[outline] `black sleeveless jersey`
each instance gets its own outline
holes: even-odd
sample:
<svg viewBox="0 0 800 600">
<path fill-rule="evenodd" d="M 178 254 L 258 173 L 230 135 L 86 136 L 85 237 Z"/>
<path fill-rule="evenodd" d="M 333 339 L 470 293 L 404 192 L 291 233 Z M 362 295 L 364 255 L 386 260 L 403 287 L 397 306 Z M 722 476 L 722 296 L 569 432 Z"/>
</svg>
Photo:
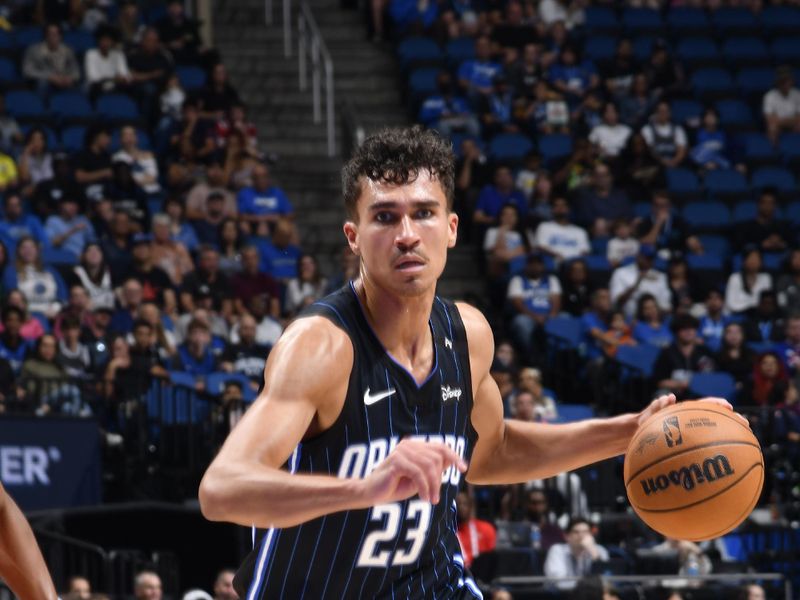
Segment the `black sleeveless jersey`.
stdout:
<svg viewBox="0 0 800 600">
<path fill-rule="evenodd" d="M 367 509 L 333 513 L 288 529 L 270 529 L 262 534 L 237 574 L 234 585 L 244 600 L 300 599 L 427 598 L 478 598 L 482 595 L 465 570 L 456 531 L 455 500 L 462 474 L 454 467 L 443 473 L 439 504 L 432 505 L 416 497 Z M 434 342 L 434 366 L 421 385 L 385 351 L 366 318 L 352 283 L 308 307 L 301 316 L 324 315 L 349 335 L 355 353 L 343 410 L 333 425 L 322 434 L 297 446 L 285 468 L 293 472 L 364 478 L 376 468 L 402 439 L 409 437 L 445 442 L 468 462 L 477 437 L 470 420 L 473 402 L 468 347 L 464 326 L 455 304 L 435 297 L 429 322 Z"/>
</svg>

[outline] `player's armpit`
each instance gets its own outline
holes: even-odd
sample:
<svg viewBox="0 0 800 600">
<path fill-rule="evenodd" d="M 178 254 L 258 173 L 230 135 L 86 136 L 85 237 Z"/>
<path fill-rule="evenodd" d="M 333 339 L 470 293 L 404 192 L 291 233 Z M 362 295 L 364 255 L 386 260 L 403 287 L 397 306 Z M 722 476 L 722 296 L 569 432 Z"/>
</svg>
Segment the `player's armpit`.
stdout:
<svg viewBox="0 0 800 600">
<path fill-rule="evenodd" d="M 324 317 L 309 317 L 293 322 L 270 353 L 265 370 L 264 390 L 231 433 L 201 482 L 199 497 L 203 513 L 207 518 L 262 526 L 296 524 L 332 511 L 345 509 L 347 490 L 340 489 L 343 482 L 332 477 L 294 476 L 281 469 L 304 436 L 321 432 L 334 423 L 343 405 L 353 360 L 353 349 L 349 337 Z M 338 506 L 332 500 L 340 494 Z"/>
</svg>

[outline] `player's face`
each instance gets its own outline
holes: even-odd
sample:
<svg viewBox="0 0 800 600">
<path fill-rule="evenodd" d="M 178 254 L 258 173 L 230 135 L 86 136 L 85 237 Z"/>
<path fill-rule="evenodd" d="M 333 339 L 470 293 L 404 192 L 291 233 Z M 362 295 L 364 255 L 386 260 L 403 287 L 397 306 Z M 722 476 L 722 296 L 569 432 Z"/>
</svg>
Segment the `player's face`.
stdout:
<svg viewBox="0 0 800 600">
<path fill-rule="evenodd" d="M 455 245 L 458 220 L 457 214 L 448 212 L 446 198 L 440 183 L 424 170 L 413 182 L 399 186 L 362 179 L 362 191 L 357 203 L 358 221 L 345 223 L 344 231 L 353 252 L 361 257 L 363 278 L 400 296 L 416 296 L 433 289 L 444 268 L 448 249 Z"/>
</svg>

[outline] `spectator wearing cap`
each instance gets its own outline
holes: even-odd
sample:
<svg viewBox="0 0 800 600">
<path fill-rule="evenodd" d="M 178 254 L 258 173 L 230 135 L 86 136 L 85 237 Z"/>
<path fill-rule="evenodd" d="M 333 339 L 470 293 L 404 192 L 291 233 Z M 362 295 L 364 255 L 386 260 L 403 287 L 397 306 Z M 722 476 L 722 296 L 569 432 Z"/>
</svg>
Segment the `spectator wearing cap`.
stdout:
<svg viewBox="0 0 800 600">
<path fill-rule="evenodd" d="M 207 323 L 195 318 L 189 323 L 186 341 L 178 347 L 177 352 L 172 364 L 173 369 L 186 372 L 197 377 L 197 383 L 200 389 L 204 389 L 204 383 L 202 378 L 218 370 L 218 361 L 211 347 L 211 333 Z"/>
<path fill-rule="evenodd" d="M 772 278 L 770 274 L 762 271 L 762 262 L 761 253 L 758 248 L 751 247 L 744 249 L 740 270 L 731 274 L 728 279 L 725 292 L 725 306 L 728 311 L 735 314 L 744 313 L 754 308 L 762 291 L 772 289 Z"/>
<path fill-rule="evenodd" d="M 278 282 L 271 276 L 260 270 L 261 257 L 258 248 L 254 246 L 247 246 L 241 251 L 242 261 L 242 271 L 233 276 L 231 283 L 234 294 L 234 301 L 235 311 L 239 314 L 243 314 L 254 297 L 260 296 L 265 297 L 266 313 L 276 320 L 281 316 L 280 299 L 280 288 Z"/>
<path fill-rule="evenodd" d="M 532 253 L 528 258 L 524 274 L 513 277 L 508 286 L 507 297 L 513 308 L 514 314 L 511 324 L 513 335 L 518 346 L 522 351 L 528 362 L 539 356 L 543 350 L 544 332 L 543 327 L 547 320 L 559 314 L 561 303 L 561 287 L 557 277 L 546 273 L 543 259 L 540 253 Z"/>
<path fill-rule="evenodd" d="M 293 278 L 298 277 L 298 261 L 302 254 L 302 250 L 292 242 L 298 237 L 296 229 L 293 223 L 286 219 L 281 219 L 276 222 L 274 231 L 271 238 L 267 240 L 258 240 L 261 257 L 260 269 L 268 273 L 285 285 Z"/>
<path fill-rule="evenodd" d="M 781 133 L 785 131 L 800 132 L 800 91 L 795 86 L 794 75 L 791 67 L 784 66 L 777 70 L 775 87 L 767 92 L 764 97 L 762 110 L 767 130 L 767 135 L 775 145 Z"/>
<path fill-rule="evenodd" d="M 623 310 L 628 319 L 634 316 L 639 298 L 644 294 L 651 294 L 655 299 L 660 309 L 667 312 L 671 310 L 671 295 L 665 275 L 652 267 L 656 254 L 655 248 L 651 245 L 643 244 L 634 263 L 619 267 L 613 271 L 609 286 L 612 302 Z"/>
<path fill-rule="evenodd" d="M 134 228 L 128 213 L 122 210 L 114 210 L 108 230 L 101 241 L 101 247 L 112 277 L 112 282 L 116 285 L 121 283 L 132 264 L 133 233 Z"/>
<path fill-rule="evenodd" d="M 141 283 L 142 301 L 152 301 L 162 306 L 167 314 L 172 314 L 177 306 L 173 284 L 169 276 L 160 266 L 156 265 L 153 256 L 151 237 L 145 234 L 138 234 L 133 238 L 132 249 L 132 264 L 124 276 L 124 280 L 134 280 Z"/>
<path fill-rule="evenodd" d="M 675 213 L 668 193 L 663 190 L 658 190 L 653 193 L 650 210 L 650 214 L 639 222 L 636 229 L 637 236 L 641 244 L 653 246 L 660 251 L 667 250 L 671 254 L 687 251 L 696 254 L 702 254 L 704 250 L 698 237 L 689 233 L 688 227 L 682 217 Z"/>
<path fill-rule="evenodd" d="M 239 318 L 237 330 L 239 342 L 228 345 L 221 356 L 221 368 L 225 371 L 245 374 L 251 381 L 253 389 L 257 390 L 262 382 L 265 363 L 271 349 L 269 345 L 261 344 L 257 341 L 257 322 L 252 315 L 246 313 Z"/>
<path fill-rule="evenodd" d="M 742 222 L 736 229 L 736 241 L 740 250 L 748 246 L 753 246 L 764 252 L 784 252 L 788 247 L 793 234 L 792 229 L 789 223 L 777 217 L 778 202 L 776 189 L 766 188 L 760 192 L 757 204 L 756 215 L 754 219 Z"/>
<path fill-rule="evenodd" d="M 86 81 L 91 98 L 96 98 L 100 93 L 124 92 L 132 82 L 132 78 L 125 55 L 120 49 L 116 48 L 117 36 L 115 30 L 107 26 L 100 26 L 95 33 L 96 47 L 88 50 L 84 57 L 84 69 Z"/>
<path fill-rule="evenodd" d="M 52 267 L 43 264 L 39 246 L 31 237 L 23 237 L 18 242 L 15 253 L 15 261 L 6 268 L 3 274 L 2 283 L 3 289 L 9 290 L 18 289 L 22 292 L 28 302 L 31 312 L 41 313 L 48 318 L 54 317 L 60 310 L 67 297 L 67 290 L 61 275 Z"/>
<path fill-rule="evenodd" d="M 137 185 L 150 197 L 157 197 L 162 191 L 159 181 L 159 172 L 157 162 L 152 152 L 140 148 L 136 128 L 131 125 L 125 125 L 120 130 L 120 149 L 112 156 L 112 160 L 124 162 L 130 166 L 132 176 Z"/>
<path fill-rule="evenodd" d="M 237 197 L 238 210 L 241 222 L 249 233 L 256 236 L 269 236 L 271 227 L 281 218 L 293 218 L 293 208 L 282 188 L 272 185 L 269 169 L 265 164 L 258 164 L 253 169 L 253 185 L 240 190 Z"/>
<path fill-rule="evenodd" d="M 41 218 L 45 219 L 49 216 L 56 213 L 61 199 L 65 197 L 73 197 L 78 203 L 82 212 L 86 202 L 82 186 L 78 185 L 75 180 L 70 163 L 70 158 L 66 153 L 58 152 L 52 155 L 52 176 L 37 183 L 32 192 L 32 199 L 33 211 Z"/>
<path fill-rule="evenodd" d="M 10 245 L 17 244 L 21 239 L 28 237 L 40 244 L 48 244 L 47 235 L 38 217 L 25 212 L 21 197 L 15 193 L 7 193 L 3 199 L 3 218 L 0 222 L 0 237 L 9 240 Z"/>
<path fill-rule="evenodd" d="M 31 45 L 26 49 L 23 60 L 22 69 L 25 78 L 34 81 L 41 93 L 47 93 L 73 87 L 78 81 L 80 77 L 80 70 L 73 50 L 63 43 L 61 30 L 58 24 L 50 23 L 44 27 L 44 41 Z"/>
<path fill-rule="evenodd" d="M 153 263 L 161 268 L 169 277 L 173 284 L 179 286 L 182 282 L 185 275 L 193 269 L 193 264 L 189 253 L 183 244 L 172 239 L 170 228 L 172 223 L 170 216 L 162 212 L 153 216 L 152 225 L 151 252 Z"/>
<path fill-rule="evenodd" d="M 691 378 L 695 373 L 710 372 L 714 370 L 714 360 L 711 351 L 705 346 L 700 343 L 697 335 L 698 323 L 695 318 L 687 314 L 675 316 L 671 325 L 675 339 L 672 343 L 661 351 L 654 365 L 653 372 L 653 378 L 658 389 L 657 394 L 672 393 L 680 400 L 686 399 Z"/>
<path fill-rule="evenodd" d="M 111 138 L 108 131 L 104 125 L 93 125 L 87 129 L 85 136 L 84 149 L 73 158 L 72 165 L 74 169 L 76 182 L 84 187 L 85 196 L 93 201 L 103 198 L 104 186 L 110 183 L 113 177 L 111 159 L 109 152 Z"/>
<path fill-rule="evenodd" d="M 481 130 L 479 121 L 471 111 L 466 99 L 459 95 L 456 95 L 451 76 L 447 71 L 442 71 L 437 74 L 437 93 L 425 99 L 420 108 L 418 120 L 428 126 L 437 129 L 443 136 L 451 138 L 454 132 L 463 132 L 474 137 L 480 137 Z"/>
<path fill-rule="evenodd" d="M 562 197 L 555 197 L 552 202 L 552 220 L 540 223 L 536 230 L 532 245 L 540 251 L 551 256 L 557 261 L 565 261 L 590 253 L 589 237 L 584 229 L 570 222 L 570 207 L 566 199 Z"/>
<path fill-rule="evenodd" d="M 22 194 L 26 197 L 30 197 L 38 184 L 53 177 L 52 155 L 47 148 L 47 137 L 42 127 L 33 127 L 27 133 L 23 150 L 18 159 L 18 168 L 19 182 L 22 187 Z"/>
<path fill-rule="evenodd" d="M 688 140 L 685 130 L 679 125 L 672 122 L 670 104 L 663 100 L 658 102 L 649 123 L 642 128 L 641 132 L 653 156 L 664 168 L 674 168 L 680 165 L 687 156 L 688 146 Z"/>
<path fill-rule="evenodd" d="M 577 196 L 575 205 L 576 219 L 577 223 L 587 228 L 596 236 L 609 236 L 611 222 L 617 219 L 631 219 L 633 215 L 632 205 L 626 193 L 615 185 L 614 177 L 608 165 L 598 161 L 594 167 L 590 188 L 581 190 Z"/>
<path fill-rule="evenodd" d="M 94 242 L 96 238 L 93 226 L 85 216 L 78 214 L 79 207 L 77 201 L 67 196 L 61 200 L 58 214 L 49 216 L 45 224 L 45 231 L 52 247 L 62 250 L 71 254 L 77 259 L 82 253 L 87 244 Z"/>
<path fill-rule="evenodd" d="M 502 66 L 492 60 L 491 42 L 488 36 L 479 36 L 475 43 L 475 58 L 466 60 L 460 64 L 457 74 L 459 84 L 461 88 L 471 100 L 476 101 L 480 95 L 489 95 L 492 91 L 492 83 L 495 77 L 503 72 Z"/>
<path fill-rule="evenodd" d="M 747 342 L 780 342 L 784 337 L 786 324 L 777 302 L 777 294 L 771 289 L 764 289 L 759 296 L 758 303 L 751 313 L 742 324 Z"/>
<path fill-rule="evenodd" d="M 221 236 L 221 229 L 222 225 L 226 220 L 225 211 L 225 196 L 217 191 L 214 191 L 209 193 L 205 202 L 206 207 L 205 212 L 200 218 L 191 220 L 190 223 L 194 230 L 200 244 L 210 245 L 216 248 L 220 247 L 222 241 Z"/>
<path fill-rule="evenodd" d="M 190 312 L 195 309 L 195 299 L 200 293 L 202 288 L 213 300 L 213 308 L 226 317 L 232 315 L 233 309 L 231 294 L 231 284 L 228 278 L 219 268 L 219 252 L 211 246 L 201 246 L 197 252 L 197 267 L 185 277 L 180 292 L 180 303 L 183 310 Z"/>
<path fill-rule="evenodd" d="M 211 160 L 203 170 L 203 174 L 188 192 L 186 198 L 186 217 L 190 220 L 200 220 L 205 218 L 210 209 L 208 201 L 213 193 L 222 198 L 222 218 L 236 218 L 238 210 L 237 206 L 236 195 L 227 189 L 224 165 L 219 160 Z"/>
<path fill-rule="evenodd" d="M 508 204 L 512 204 L 517 207 L 520 218 L 524 219 L 527 214 L 527 202 L 523 193 L 514 187 L 514 181 L 511 169 L 506 165 L 500 165 L 495 168 L 492 184 L 486 185 L 481 191 L 473 215 L 473 222 L 482 225 L 493 225 L 497 224 L 501 209 Z"/>
</svg>

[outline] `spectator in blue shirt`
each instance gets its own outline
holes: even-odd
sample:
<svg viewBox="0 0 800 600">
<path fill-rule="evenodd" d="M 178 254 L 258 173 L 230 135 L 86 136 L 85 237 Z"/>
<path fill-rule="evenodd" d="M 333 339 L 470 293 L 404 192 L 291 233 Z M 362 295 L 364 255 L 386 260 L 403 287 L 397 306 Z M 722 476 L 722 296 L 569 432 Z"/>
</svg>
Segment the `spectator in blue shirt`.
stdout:
<svg viewBox="0 0 800 600">
<path fill-rule="evenodd" d="M 491 60 L 491 48 L 490 39 L 486 36 L 481 36 L 475 42 L 475 59 L 463 61 L 458 70 L 458 76 L 459 84 L 471 99 L 475 99 L 480 95 L 489 95 L 492 91 L 492 84 L 495 77 L 503 72 L 502 65 Z"/>
<path fill-rule="evenodd" d="M 608 289 L 604 287 L 595 289 L 591 297 L 591 309 L 584 314 L 581 318 L 581 323 L 586 341 L 587 355 L 587 359 L 594 359 L 603 356 L 604 343 L 602 342 L 603 336 L 608 330 L 612 307 L 610 294 Z"/>
<path fill-rule="evenodd" d="M 20 331 L 24 320 L 24 314 L 18 307 L 7 305 L 2 309 L 2 316 L 3 330 L 0 334 L 0 357 L 8 361 L 14 373 L 18 376 L 22 364 L 31 345 L 28 341 L 21 337 Z"/>
<path fill-rule="evenodd" d="M 254 185 L 240 190 L 237 199 L 239 212 L 241 221 L 250 235 L 269 237 L 271 228 L 280 218 L 293 217 L 293 209 L 283 190 L 271 184 L 269 170 L 266 165 L 259 164 L 254 167 L 252 172 Z"/>
<path fill-rule="evenodd" d="M 654 297 L 650 294 L 643 294 L 637 302 L 636 323 L 633 329 L 633 336 L 637 343 L 644 344 L 648 344 L 663 348 L 670 345 L 673 340 L 673 332 L 671 331 L 669 321 L 663 318 L 659 307 Z"/>
<path fill-rule="evenodd" d="M 77 258 L 81 255 L 86 245 L 96 240 L 94 229 L 90 221 L 84 216 L 78 214 L 79 205 L 74 198 L 67 197 L 62 199 L 59 208 L 59 214 L 48 217 L 45 226 L 45 231 L 52 247 L 68 252 Z"/>
<path fill-rule="evenodd" d="M 143 286 L 137 279 L 131 278 L 125 281 L 121 288 L 121 292 L 119 300 L 119 306 L 113 313 L 109 327 L 110 332 L 120 334 L 127 334 L 133 331 L 134 323 L 137 317 L 139 309 L 143 301 Z"/>
<path fill-rule="evenodd" d="M 188 223 L 184 219 L 184 205 L 181 199 L 173 196 L 167 199 L 165 203 L 165 212 L 169 216 L 171 221 L 170 228 L 171 237 L 173 241 L 181 243 L 192 253 L 196 250 L 199 245 L 199 241 L 193 225 Z"/>
<path fill-rule="evenodd" d="M 48 241 L 47 236 L 39 218 L 33 215 L 25 213 L 20 196 L 15 193 L 10 193 L 5 196 L 4 203 L 4 217 L 0 223 L 0 234 L 15 244 L 23 237 L 30 237 L 40 244 L 47 245 Z"/>
<path fill-rule="evenodd" d="M 502 165 L 495 168 L 494 183 L 484 187 L 479 196 L 473 216 L 473 223 L 489 226 L 496 225 L 501 209 L 507 204 L 512 204 L 516 206 L 519 212 L 520 220 L 524 221 L 527 214 L 527 203 L 523 192 L 514 187 L 514 180 L 511 170 L 508 166 Z"/>
<path fill-rule="evenodd" d="M 202 378 L 218 370 L 217 359 L 211 348 L 211 333 L 207 324 L 200 319 L 194 319 L 189 323 L 186 342 L 179 346 L 173 362 L 173 368 L 178 371 L 186 372 L 198 378 L 198 384 L 202 383 Z"/>
<path fill-rule="evenodd" d="M 730 169 L 731 163 L 727 156 L 727 139 L 725 133 L 719 129 L 719 118 L 715 109 L 709 107 L 703 113 L 702 126 L 697 132 L 695 145 L 690 152 L 690 156 L 695 163 L 706 169 Z"/>
<path fill-rule="evenodd" d="M 302 253 L 301 249 L 292 243 L 296 236 L 295 228 L 291 222 L 286 220 L 279 220 L 276 225 L 271 240 L 260 240 L 261 265 L 260 270 L 269 274 L 274 278 L 286 284 L 289 280 L 298 276 L 297 266 L 298 260 Z"/>
<path fill-rule="evenodd" d="M 600 82 L 594 66 L 590 61 L 580 61 L 577 51 L 573 46 L 567 45 L 562 48 L 558 61 L 550 68 L 549 79 L 554 88 L 563 93 L 572 107 L 578 105 L 587 93 L 597 88 Z"/>
<path fill-rule="evenodd" d="M 475 137 L 480 137 L 480 124 L 476 116 L 472 114 L 465 98 L 456 95 L 450 74 L 443 70 L 437 76 L 437 83 L 438 93 L 427 98 L 420 108 L 419 121 L 430 127 L 437 129 L 444 136 L 450 138 L 454 132 L 463 132 Z"/>
<path fill-rule="evenodd" d="M 390 0 L 389 5 L 389 14 L 401 33 L 415 26 L 424 29 L 430 28 L 434 23 L 439 13 L 439 3 L 433 0 Z M 382 14 L 383 0 L 373 0 L 373 26 L 375 30 L 375 39 L 380 40 L 383 33 L 381 24 L 376 13 Z"/>
<path fill-rule="evenodd" d="M 783 361 L 791 377 L 797 378 L 800 374 L 800 313 L 793 313 L 787 319 L 785 328 L 786 334 L 785 340 L 776 346 L 776 350 Z"/>
<path fill-rule="evenodd" d="M 699 320 L 698 337 L 702 343 L 715 352 L 719 351 L 722 343 L 724 330 L 729 321 L 729 319 L 723 315 L 724 301 L 722 293 L 716 289 L 712 289 L 707 292 L 705 303 L 706 315 Z"/>
<path fill-rule="evenodd" d="M 479 111 L 485 135 L 490 138 L 499 133 L 516 133 L 519 129 L 514 120 L 514 98 L 510 87 L 504 75 L 500 74 L 494 77 L 492 92 L 481 99 Z"/>
</svg>

